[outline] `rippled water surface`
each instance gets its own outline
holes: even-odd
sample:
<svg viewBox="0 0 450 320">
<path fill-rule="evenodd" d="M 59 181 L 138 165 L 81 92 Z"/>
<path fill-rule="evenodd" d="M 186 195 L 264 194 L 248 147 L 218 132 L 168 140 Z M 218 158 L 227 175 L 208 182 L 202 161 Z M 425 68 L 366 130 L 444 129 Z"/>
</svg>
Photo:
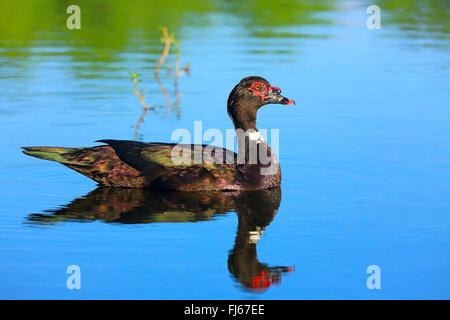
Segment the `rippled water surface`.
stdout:
<svg viewBox="0 0 450 320">
<path fill-rule="evenodd" d="M 347 299 L 450 298 L 449 256 L 450 170 L 449 84 L 450 74 L 450 7 L 448 1 L 377 1 L 381 9 L 381 29 L 369 30 L 366 26 L 368 1 L 188 1 L 80 1 L 82 30 L 67 30 L 66 23 L 68 1 L 0 1 L 0 195 L 0 298 L 230 299 Z M 266 105 L 258 114 L 259 129 L 279 129 L 279 155 L 283 176 L 281 189 L 244 194 L 161 194 L 147 191 L 98 189 L 94 182 L 63 166 L 22 155 L 20 146 L 94 146 L 97 139 L 108 138 L 148 141 L 170 141 L 173 130 L 182 127 L 193 132 L 194 121 L 201 120 L 203 131 L 214 127 L 224 132 L 233 127 L 226 113 L 226 98 L 235 84 L 246 75 L 262 75 L 298 104 L 294 106 Z M 163 48 L 160 27 L 167 26 L 177 41 L 159 74 L 166 96 L 152 74 Z M 139 73 L 139 87 L 151 109 L 136 131 L 143 107 L 133 92 L 132 72 Z M 81 290 L 67 290 L 67 266 L 78 265 L 81 271 Z M 381 269 L 381 290 L 367 288 L 368 266 L 375 265 Z M 178 49 L 181 68 L 189 63 L 189 74 L 180 76 L 177 88 L 173 83 Z"/>
</svg>

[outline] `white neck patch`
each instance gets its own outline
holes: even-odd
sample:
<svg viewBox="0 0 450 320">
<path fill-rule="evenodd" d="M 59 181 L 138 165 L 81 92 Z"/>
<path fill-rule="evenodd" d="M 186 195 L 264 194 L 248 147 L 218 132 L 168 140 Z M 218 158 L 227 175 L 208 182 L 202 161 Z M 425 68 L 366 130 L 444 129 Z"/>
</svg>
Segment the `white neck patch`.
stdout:
<svg viewBox="0 0 450 320">
<path fill-rule="evenodd" d="M 260 133 L 261 132 L 256 131 L 252 131 L 248 133 L 249 139 L 249 140 L 258 143 L 256 144 L 266 142 Z"/>
</svg>

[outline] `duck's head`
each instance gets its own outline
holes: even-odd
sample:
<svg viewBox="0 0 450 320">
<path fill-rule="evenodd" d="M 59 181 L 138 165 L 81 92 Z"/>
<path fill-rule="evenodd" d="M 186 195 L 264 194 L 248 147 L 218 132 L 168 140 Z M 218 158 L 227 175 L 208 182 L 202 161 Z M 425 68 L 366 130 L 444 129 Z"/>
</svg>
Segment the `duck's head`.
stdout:
<svg viewBox="0 0 450 320">
<path fill-rule="evenodd" d="M 234 87 L 229 96 L 227 106 L 229 116 L 232 118 L 236 128 L 241 128 L 245 130 L 256 125 L 256 114 L 259 108 L 265 105 L 270 104 L 295 105 L 295 102 L 281 95 L 281 88 L 271 86 L 267 80 L 258 76 L 250 76 L 245 78 L 244 78 Z"/>
</svg>

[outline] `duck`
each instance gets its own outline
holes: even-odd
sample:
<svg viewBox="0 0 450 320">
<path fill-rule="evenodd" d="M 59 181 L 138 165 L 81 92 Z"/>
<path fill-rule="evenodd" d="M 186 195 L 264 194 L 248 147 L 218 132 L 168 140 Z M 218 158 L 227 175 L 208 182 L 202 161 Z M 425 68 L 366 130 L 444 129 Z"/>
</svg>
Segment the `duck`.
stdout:
<svg viewBox="0 0 450 320">
<path fill-rule="evenodd" d="M 192 191 L 232 191 L 269 189 L 279 187 L 281 183 L 281 169 L 277 157 L 256 127 L 257 112 L 262 107 L 269 104 L 295 105 L 294 101 L 281 95 L 281 89 L 273 86 L 261 76 L 249 76 L 240 80 L 230 92 L 227 102 L 227 112 L 234 125 L 238 144 L 237 153 L 223 148 L 202 144 L 185 144 L 106 139 L 96 141 L 104 144 L 92 147 L 48 147 L 44 146 L 22 147 L 24 155 L 57 162 L 93 180 L 103 187 L 144 188 L 163 190 Z"/>
</svg>

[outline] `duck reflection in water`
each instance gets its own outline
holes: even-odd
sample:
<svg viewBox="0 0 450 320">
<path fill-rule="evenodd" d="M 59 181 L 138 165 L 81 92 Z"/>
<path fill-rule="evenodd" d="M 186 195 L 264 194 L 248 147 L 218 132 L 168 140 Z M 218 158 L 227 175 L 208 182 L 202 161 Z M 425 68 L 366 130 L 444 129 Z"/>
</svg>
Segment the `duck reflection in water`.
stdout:
<svg viewBox="0 0 450 320">
<path fill-rule="evenodd" d="M 228 259 L 228 268 L 230 272 L 244 287 L 256 292 L 264 292 L 270 285 L 281 283 L 281 276 L 283 272 L 291 272 L 295 270 L 291 267 L 279 266 L 275 267 L 271 267 L 258 261 L 257 256 L 257 243 L 266 227 L 272 222 L 278 210 L 281 200 L 281 188 L 276 188 L 242 193 L 236 197 L 234 203 L 238 217 L 238 228 L 236 237 L 234 247 L 230 252 Z"/>
<path fill-rule="evenodd" d="M 76 199 L 69 204 L 59 209 L 46 211 L 42 214 L 32 214 L 27 217 L 27 223 L 35 225 L 52 225 L 64 221 L 72 221 L 85 222 L 99 220 L 110 223 L 135 224 L 142 224 L 156 222 L 190 222 L 210 220 L 215 216 L 233 211 L 237 212 L 238 220 L 238 228 L 233 249 L 229 251 L 228 262 L 228 269 L 235 279 L 245 288 L 255 292 L 262 292 L 272 285 L 280 283 L 282 273 L 294 271 L 292 267 L 271 267 L 258 261 L 257 254 L 257 243 L 263 231 L 273 220 L 278 210 L 281 200 L 281 189 L 277 188 L 255 191 L 233 192 L 157 192 L 143 189 L 109 188 L 99 187 L 83 197 Z"/>
</svg>

